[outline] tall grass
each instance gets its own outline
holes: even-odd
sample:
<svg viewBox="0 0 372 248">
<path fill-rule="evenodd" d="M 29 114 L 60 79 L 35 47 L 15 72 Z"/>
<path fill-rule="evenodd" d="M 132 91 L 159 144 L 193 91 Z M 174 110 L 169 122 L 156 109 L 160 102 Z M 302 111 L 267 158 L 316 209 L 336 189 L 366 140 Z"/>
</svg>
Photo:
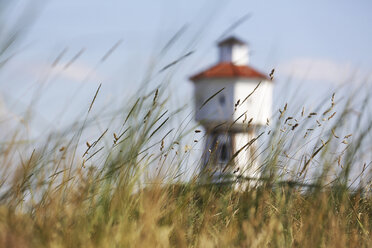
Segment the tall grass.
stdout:
<svg viewBox="0 0 372 248">
<path fill-rule="evenodd" d="M 172 81 L 172 70 L 192 53 L 186 51 L 179 59 L 160 68 L 158 74 L 154 73 L 154 65 L 145 77 L 145 82 L 133 99 L 126 100 L 119 110 L 94 116 L 92 112 L 100 95 L 100 86 L 87 105 L 84 117 L 63 131 L 46 133 L 38 140 L 30 141 L 24 133 L 24 123 L 6 131 L 0 145 L 0 247 L 372 247 L 371 150 L 370 138 L 372 125 L 368 104 L 368 94 L 361 103 L 353 96 L 343 100 L 339 94 L 331 95 L 312 109 L 307 106 L 296 106 L 289 103 L 281 107 L 257 134 L 262 134 L 250 144 L 255 144 L 254 160 L 259 164 L 260 178 L 238 178 L 218 184 L 200 180 L 199 169 L 201 164 L 194 166 L 195 157 L 202 154 L 193 150 L 198 144 L 204 142 L 203 130 L 191 123 L 193 113 L 184 108 L 177 109 L 169 108 L 169 96 L 166 92 L 167 85 Z M 100 117 L 106 125 L 93 138 L 84 134 L 91 133 L 93 123 Z M 150 86 L 154 75 L 166 74 L 162 83 L 154 90 Z M 236 189 L 237 182 L 251 181 L 250 187 Z M 0 58 L 6 62 L 10 57 L 6 48 L 0 54 Z M 32 118 L 32 111 L 26 111 L 24 122 Z M 238 160 L 240 154 L 234 154 L 232 164 Z M 13 40 L 7 40 L 6 44 L 14 45 Z M 190 138 L 195 131 L 197 139 Z M 173 45 L 174 39 L 164 47 Z"/>
<path fill-rule="evenodd" d="M 17 134 L 8 142 L 2 144 L 0 157 L 2 164 L 0 222 L 0 247 L 235 247 L 299 247 L 370 247 L 372 226 L 369 162 L 360 169 L 354 168 L 370 154 L 362 148 L 368 144 L 367 139 L 371 126 L 370 122 L 355 118 L 354 134 L 344 133 L 343 121 L 350 111 L 351 103 L 347 101 L 339 114 L 333 114 L 337 106 L 337 95 L 330 98 L 330 102 L 321 105 L 316 113 L 304 110 L 296 115 L 289 114 L 290 105 L 283 106 L 268 126 L 263 129 L 266 137 L 257 151 L 260 155 L 261 175 L 260 184 L 237 191 L 233 189 L 234 182 L 219 184 L 199 183 L 197 170 L 188 181 L 180 179 L 192 145 L 183 146 L 182 139 L 196 128 L 187 126 L 177 130 L 170 129 L 167 121 L 180 113 L 165 110 L 167 98 L 161 87 L 133 100 L 125 112 L 119 116 L 120 123 L 104 131 L 91 141 L 82 140 L 82 134 L 91 120 L 89 114 L 99 93 L 98 89 L 88 109 L 86 118 L 77 124 L 69 139 L 51 135 L 44 143 L 37 141 L 32 145 L 36 148 L 15 156 L 21 148 Z M 361 112 L 360 119 L 364 113 L 369 121 L 368 112 Z"/>
</svg>

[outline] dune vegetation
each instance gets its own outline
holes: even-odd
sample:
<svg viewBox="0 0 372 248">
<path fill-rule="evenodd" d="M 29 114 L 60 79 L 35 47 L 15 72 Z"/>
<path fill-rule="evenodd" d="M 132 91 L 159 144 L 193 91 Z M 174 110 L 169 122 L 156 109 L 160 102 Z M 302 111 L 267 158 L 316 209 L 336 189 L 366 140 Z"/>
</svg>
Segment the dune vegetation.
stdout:
<svg viewBox="0 0 372 248">
<path fill-rule="evenodd" d="M 243 178 L 238 175 L 217 183 L 208 180 L 210 171 L 200 175 L 200 154 L 196 147 L 204 142 L 205 131 L 192 121 L 194 114 L 189 107 L 170 108 L 171 94 L 166 93 L 172 78 L 172 69 L 193 53 L 188 51 L 177 60 L 158 70 L 156 75 L 165 75 L 163 82 L 154 83 L 151 76 L 145 75 L 144 84 L 132 99 L 126 99 L 122 106 L 115 106 L 116 111 L 94 112 L 97 100 L 101 95 L 101 85 L 88 103 L 83 118 L 61 130 L 47 131 L 38 139 L 29 138 L 25 130 L 29 128 L 28 121 L 33 118 L 32 105 L 28 107 L 16 125 L 7 126 L 1 115 L 0 168 L 0 247 L 252 247 L 372 247 L 371 142 L 372 121 L 368 94 L 331 94 L 314 108 L 289 102 L 274 108 L 273 116 L 265 126 L 256 131 L 257 137 L 246 146 L 256 148 L 254 161 L 259 164 L 260 178 Z M 0 70 L 14 56 L 23 25 L 16 22 L 14 26 L 20 28 L 0 41 Z M 0 11 L 1 24 L 8 18 L 4 11 Z M 230 164 L 239 159 L 239 154 L 234 154 Z M 96 128 L 97 119 L 101 119 L 100 128 Z M 179 33 L 166 46 L 171 46 Z M 103 57 L 103 62 L 114 49 Z"/>
<path fill-rule="evenodd" d="M 172 112 L 165 109 L 167 99 L 160 88 L 131 101 L 116 128 L 112 126 L 90 141 L 81 140 L 82 134 L 89 125 L 90 112 L 99 93 L 99 88 L 90 105 L 85 119 L 63 133 L 51 134 L 43 141 L 29 142 L 26 149 L 20 132 L 14 130 L 10 139 L 1 143 L 0 247 L 267 247 L 370 247 L 372 226 L 371 172 L 367 158 L 370 150 L 365 148 L 370 134 L 371 122 L 363 122 L 363 117 L 369 118 L 369 113 L 362 109 L 358 118 L 354 118 L 354 133 L 346 133 L 345 121 L 352 112 L 349 100 L 342 107 L 342 114 L 333 114 L 337 104 L 335 94 L 326 102 L 319 104 L 319 112 L 307 112 L 305 108 L 296 115 L 288 115 L 287 103 L 263 130 L 266 139 L 260 149 L 261 178 L 258 183 L 252 183 L 250 187 L 236 188 L 236 179 L 218 184 L 199 180 L 198 167 L 187 180 L 182 175 L 194 145 L 183 142 L 183 138 L 194 133 L 200 134 L 198 142 L 203 142 L 203 131 L 182 122 L 176 130 L 169 128 L 168 120 L 180 114 L 178 109 Z"/>
</svg>

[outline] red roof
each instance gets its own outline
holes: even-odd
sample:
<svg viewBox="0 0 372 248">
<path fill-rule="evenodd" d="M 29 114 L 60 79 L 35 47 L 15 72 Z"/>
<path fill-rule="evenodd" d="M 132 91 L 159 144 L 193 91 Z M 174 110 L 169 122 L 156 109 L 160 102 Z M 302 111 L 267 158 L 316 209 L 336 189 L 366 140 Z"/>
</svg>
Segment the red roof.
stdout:
<svg viewBox="0 0 372 248">
<path fill-rule="evenodd" d="M 236 65 L 232 63 L 224 62 L 225 63 L 220 63 L 206 70 L 195 75 L 190 78 L 193 82 L 194 81 L 204 78 L 232 78 L 234 77 L 247 78 L 264 79 L 269 80 L 269 78 L 264 74 L 260 72 L 249 66 L 243 65 Z"/>
</svg>

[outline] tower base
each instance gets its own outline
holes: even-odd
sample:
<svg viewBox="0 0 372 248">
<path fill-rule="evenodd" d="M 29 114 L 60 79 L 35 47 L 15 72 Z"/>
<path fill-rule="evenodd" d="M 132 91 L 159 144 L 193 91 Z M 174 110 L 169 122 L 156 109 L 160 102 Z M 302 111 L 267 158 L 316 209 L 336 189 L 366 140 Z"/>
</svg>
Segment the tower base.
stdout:
<svg viewBox="0 0 372 248">
<path fill-rule="evenodd" d="M 260 176 L 260 169 L 258 158 L 258 152 L 254 140 L 256 136 L 254 131 L 241 132 L 231 131 L 216 130 L 208 132 L 202 159 L 201 178 L 204 182 L 215 183 L 236 182 L 236 188 L 252 186 L 258 184 L 258 180 Z"/>
</svg>

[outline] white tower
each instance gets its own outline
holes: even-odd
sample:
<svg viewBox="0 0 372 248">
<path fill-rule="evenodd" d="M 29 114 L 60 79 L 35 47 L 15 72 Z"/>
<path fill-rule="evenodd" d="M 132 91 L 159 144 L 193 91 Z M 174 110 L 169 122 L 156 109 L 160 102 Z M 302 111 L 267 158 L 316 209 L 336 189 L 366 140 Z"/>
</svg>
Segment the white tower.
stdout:
<svg viewBox="0 0 372 248">
<path fill-rule="evenodd" d="M 246 43 L 234 37 L 230 37 L 218 42 L 219 54 L 219 62 L 210 68 L 195 75 L 190 78 L 194 83 L 195 105 L 196 114 L 194 118 L 204 126 L 207 135 L 205 147 L 202 158 L 203 162 L 202 172 L 208 171 L 213 173 L 214 179 L 233 175 L 254 178 L 258 176 L 260 171 L 255 144 L 249 145 L 250 141 L 258 135 L 257 130 L 266 123 L 271 116 L 272 94 L 273 85 L 269 78 L 248 65 L 249 60 L 248 47 Z"/>
</svg>

